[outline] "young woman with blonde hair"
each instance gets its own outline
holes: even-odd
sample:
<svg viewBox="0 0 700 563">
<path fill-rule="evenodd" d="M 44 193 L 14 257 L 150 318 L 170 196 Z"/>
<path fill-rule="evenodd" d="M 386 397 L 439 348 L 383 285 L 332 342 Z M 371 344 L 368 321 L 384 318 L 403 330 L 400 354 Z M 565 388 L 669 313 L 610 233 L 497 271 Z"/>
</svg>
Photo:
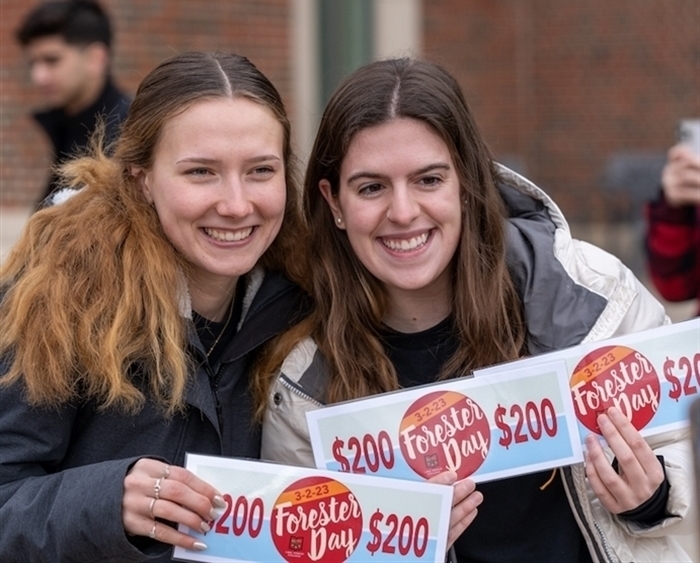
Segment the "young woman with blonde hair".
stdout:
<svg viewBox="0 0 700 563">
<path fill-rule="evenodd" d="M 158 65 L 140 84 L 112 158 L 100 151 L 67 164 L 62 174 L 72 196 L 33 215 L 1 271 L 0 363 L 0 558 L 4 561 L 169 561 L 172 545 L 201 550 L 207 547 L 175 529 L 176 523 L 206 531 L 215 512 L 224 503 L 220 493 L 182 467 L 186 452 L 259 458 L 260 427 L 252 422 L 253 405 L 247 373 L 262 344 L 297 320 L 304 301 L 302 293 L 284 277 L 295 277 L 293 257 L 301 231 L 289 123 L 280 96 L 268 79 L 242 55 L 182 53 Z"/>
</svg>

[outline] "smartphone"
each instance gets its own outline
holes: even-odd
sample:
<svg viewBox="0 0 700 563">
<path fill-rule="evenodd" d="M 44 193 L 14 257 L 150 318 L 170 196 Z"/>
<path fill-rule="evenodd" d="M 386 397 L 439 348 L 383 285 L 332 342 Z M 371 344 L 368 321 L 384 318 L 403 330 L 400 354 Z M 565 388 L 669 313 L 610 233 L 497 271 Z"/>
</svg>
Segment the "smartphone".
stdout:
<svg viewBox="0 0 700 563">
<path fill-rule="evenodd" d="M 695 154 L 700 155 L 700 119 L 681 119 L 677 125 L 677 140 L 681 143 L 688 145 Z"/>
</svg>

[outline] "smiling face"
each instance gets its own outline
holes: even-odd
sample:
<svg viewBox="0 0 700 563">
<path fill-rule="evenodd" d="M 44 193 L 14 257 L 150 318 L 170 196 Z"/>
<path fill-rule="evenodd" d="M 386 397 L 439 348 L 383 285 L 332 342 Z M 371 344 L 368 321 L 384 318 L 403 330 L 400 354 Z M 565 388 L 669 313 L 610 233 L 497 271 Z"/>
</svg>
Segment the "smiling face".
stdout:
<svg viewBox="0 0 700 563">
<path fill-rule="evenodd" d="M 346 230 L 350 244 L 363 265 L 382 283 L 391 301 L 436 296 L 440 301 L 449 300 L 451 291 L 449 266 L 457 249 L 461 233 L 462 211 L 459 182 L 450 152 L 445 142 L 424 123 L 415 119 L 399 118 L 361 131 L 353 137 L 340 169 L 340 186 L 337 196 L 331 195 L 330 184 L 325 180 L 320 183 L 320 189 L 331 207 L 339 227 Z"/>
<path fill-rule="evenodd" d="M 282 223 L 286 199 L 285 166 L 283 155 L 283 128 L 270 109 L 249 99 L 209 98 L 195 103 L 169 120 L 164 126 L 154 154 L 151 170 L 134 170 L 147 200 L 154 205 L 166 236 L 192 266 L 190 287 L 195 294 L 203 290 L 211 296 L 216 293 L 230 295 L 238 278 L 252 269 L 277 235 Z"/>
</svg>

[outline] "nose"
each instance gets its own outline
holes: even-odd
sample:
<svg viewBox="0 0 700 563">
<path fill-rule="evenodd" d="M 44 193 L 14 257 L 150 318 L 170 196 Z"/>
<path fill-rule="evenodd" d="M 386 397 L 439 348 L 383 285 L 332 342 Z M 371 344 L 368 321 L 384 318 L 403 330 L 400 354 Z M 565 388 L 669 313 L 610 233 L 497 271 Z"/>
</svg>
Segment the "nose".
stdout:
<svg viewBox="0 0 700 563">
<path fill-rule="evenodd" d="M 386 215 L 389 220 L 397 224 L 404 225 L 410 224 L 420 213 L 420 207 L 407 185 L 400 186 L 395 186 L 391 194 L 391 199 Z"/>
<path fill-rule="evenodd" d="M 216 206 L 217 211 L 220 215 L 238 218 L 246 217 L 252 213 L 254 207 L 250 197 L 249 191 L 244 183 L 237 177 L 225 178 L 221 185 L 220 194 Z"/>
<path fill-rule="evenodd" d="M 51 74 L 49 69 L 47 65 L 40 62 L 35 62 L 31 65 L 30 72 L 30 77 L 33 84 L 40 87 L 47 85 L 50 81 Z"/>
</svg>

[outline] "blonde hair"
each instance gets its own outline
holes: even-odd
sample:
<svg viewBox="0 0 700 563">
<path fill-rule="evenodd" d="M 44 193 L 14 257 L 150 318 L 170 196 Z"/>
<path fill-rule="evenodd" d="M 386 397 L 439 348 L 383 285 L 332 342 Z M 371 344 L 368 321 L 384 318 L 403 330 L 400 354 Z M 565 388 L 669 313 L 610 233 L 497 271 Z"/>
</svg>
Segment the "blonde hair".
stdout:
<svg viewBox="0 0 700 563">
<path fill-rule="evenodd" d="M 0 380 L 0 385 L 23 384 L 28 403 L 53 407 L 74 399 L 93 398 L 103 407 L 116 407 L 131 411 L 140 409 L 148 393 L 169 415 L 182 407 L 191 364 L 186 348 L 188 326 L 179 302 L 186 294 L 187 264 L 163 234 L 155 209 L 149 206 L 130 172 L 133 166 L 149 169 L 164 123 L 196 101 L 209 97 L 245 96 L 270 108 L 283 127 L 287 201 L 283 228 L 260 262 L 266 267 L 295 275 L 286 258 L 297 241 L 292 237 L 300 222 L 289 124 L 280 96 L 268 79 L 246 58 L 231 54 L 188 53 L 175 56 L 154 69 L 140 84 L 111 159 L 96 147 L 92 154 L 69 162 L 61 170 L 63 181 L 69 187 L 81 189 L 64 203 L 38 211 L 31 217 L 21 237 L 0 269 L 0 286 L 4 293 L 0 308 L 0 353 L 10 366 Z"/>
</svg>

